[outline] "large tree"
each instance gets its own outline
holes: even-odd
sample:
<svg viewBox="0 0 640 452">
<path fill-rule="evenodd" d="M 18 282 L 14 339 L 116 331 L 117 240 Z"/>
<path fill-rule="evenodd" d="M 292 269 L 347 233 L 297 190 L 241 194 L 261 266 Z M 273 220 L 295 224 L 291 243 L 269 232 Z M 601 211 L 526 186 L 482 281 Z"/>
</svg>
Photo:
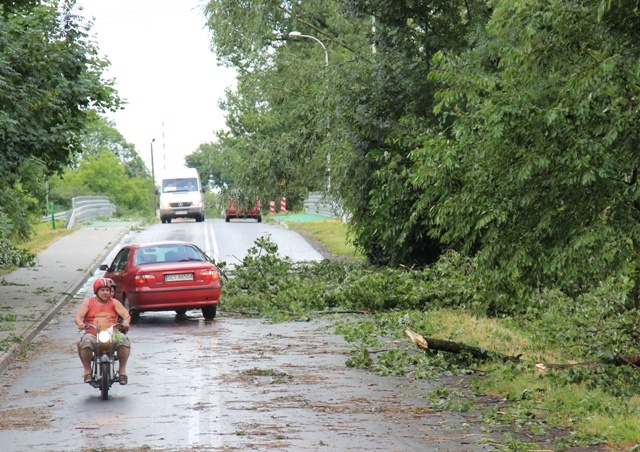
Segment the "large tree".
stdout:
<svg viewBox="0 0 640 452">
<path fill-rule="evenodd" d="M 331 197 L 341 200 L 351 215 L 350 223 L 355 241 L 373 263 L 433 263 L 441 251 L 439 240 L 428 235 L 430 215 L 412 209 L 420 199 L 421 190 L 409 182 L 411 164 L 409 153 L 416 145 L 414 138 L 425 128 L 439 126 L 432 113 L 436 84 L 427 79 L 432 55 L 442 49 L 459 51 L 467 46 L 465 35 L 486 22 L 487 12 L 484 2 L 440 1 L 351 2 L 285 3 L 264 0 L 252 3 L 251 9 L 229 0 L 215 0 L 208 3 L 209 24 L 212 30 L 214 47 L 221 60 L 240 69 L 240 81 L 237 93 L 226 100 L 230 133 L 244 166 L 269 176 L 271 183 L 291 185 L 300 189 L 326 190 Z M 328 66 L 317 43 L 312 40 L 293 41 L 288 34 L 292 29 L 319 39 L 328 53 Z M 406 128 L 409 123 L 420 126 L 418 132 Z"/>
<path fill-rule="evenodd" d="M 30 3 L 8 2 L 0 6 L 0 107 L 0 174 L 11 171 L 18 167 L 23 159 L 34 156 L 42 160 L 50 171 L 60 170 L 81 150 L 80 134 L 91 111 L 115 107 L 118 101 L 111 83 L 102 79 L 102 74 L 107 63 L 97 57 L 97 48 L 90 42 L 88 32 L 89 26 L 82 17 L 74 13 L 74 0 Z"/>
<path fill-rule="evenodd" d="M 44 206 L 44 183 L 46 176 L 63 168 L 81 152 L 81 133 L 91 112 L 117 107 L 118 100 L 111 82 L 103 79 L 102 74 L 107 63 L 97 57 L 97 48 L 89 41 L 89 24 L 74 12 L 75 1 L 31 2 L 0 2 L 0 199 L 10 199 L 23 208 L 12 208 L 12 203 L 0 203 L 0 235 L 27 237 L 31 231 L 31 220 L 40 214 Z"/>
<path fill-rule="evenodd" d="M 77 167 L 66 169 L 60 177 L 55 176 L 51 178 L 52 199 L 69 199 L 74 196 L 85 195 L 100 195 L 109 197 L 110 201 L 116 205 L 120 214 L 153 215 L 153 183 L 150 176 L 132 176 L 128 174 L 126 166 L 121 163 L 116 154 L 104 148 L 98 155 L 90 155 L 80 161 Z"/>
<path fill-rule="evenodd" d="M 151 178 L 151 175 L 146 166 L 143 160 L 135 149 L 135 145 L 126 141 L 123 135 L 118 131 L 114 122 L 101 116 L 96 115 L 88 121 L 81 135 L 82 149 L 82 159 L 86 159 L 92 156 L 97 157 L 105 150 L 114 154 L 123 166 L 125 170 L 125 174 L 130 177 Z"/>
<path fill-rule="evenodd" d="M 339 160 L 343 162 L 341 177 L 335 178 L 334 190 L 352 215 L 351 223 L 355 241 L 372 262 L 386 264 L 426 264 L 435 262 L 442 250 L 439 238 L 428 235 L 431 218 L 429 210 L 418 210 L 413 207 L 422 200 L 423 190 L 411 182 L 409 153 L 418 145 L 423 130 L 439 130 L 447 126 L 435 118 L 432 112 L 437 85 L 427 78 L 431 65 L 431 57 L 438 51 L 446 50 L 455 54 L 468 47 L 467 35 L 486 23 L 488 12 L 485 1 L 462 1 L 440 0 L 408 1 L 350 1 L 344 2 L 353 14 L 370 18 L 374 27 L 370 35 L 372 43 L 371 56 L 343 73 L 334 95 L 342 126 L 349 139 L 348 147 Z"/>
<path fill-rule="evenodd" d="M 219 140 L 215 142 L 207 143 L 201 143 L 196 151 L 186 156 L 185 160 L 186 166 L 197 169 L 203 184 L 208 186 L 213 189 L 221 189 L 234 183 L 233 182 L 230 169 L 234 166 L 233 149 L 225 149 Z"/>
<path fill-rule="evenodd" d="M 638 96 L 640 84 L 640 36 L 636 33 L 639 23 L 635 1 L 608 2 L 597 0 L 577 2 L 531 0 L 518 2 L 498 1 L 485 33 L 477 35 L 475 45 L 462 55 L 439 55 L 433 79 L 443 84 L 438 111 L 442 117 L 456 119 L 450 133 L 424 135 L 426 146 L 414 153 L 414 180 L 425 193 L 424 199 L 438 199 L 437 203 L 425 202 L 420 209 L 431 211 L 437 223 L 431 233 L 452 242 L 463 241 L 470 252 L 478 252 L 479 261 L 503 282 L 524 281 L 534 289 L 557 284 L 569 291 L 580 291 L 624 270 L 629 264 L 635 268 L 637 302 L 640 261 L 640 151 Z M 496 308 L 511 309 L 514 297 Z"/>
<path fill-rule="evenodd" d="M 336 150 L 332 134 L 344 142 L 344 136 L 330 101 L 332 91 L 346 58 L 354 59 L 353 48 L 365 46 L 366 22 L 354 16 L 349 24 L 340 13 L 339 2 L 301 3 L 283 4 L 266 0 L 249 8 L 229 0 L 209 1 L 207 12 L 215 49 L 219 59 L 239 70 L 237 90 L 228 94 L 221 106 L 226 110 L 228 131 L 219 138 L 222 149 L 229 151 L 229 157 L 242 163 L 229 165 L 232 183 L 241 190 L 257 190 L 263 200 L 285 196 L 298 207 L 309 191 L 324 190 L 328 183 L 329 156 Z M 307 38 L 290 37 L 292 30 L 307 36 L 317 36 L 320 42 Z"/>
</svg>

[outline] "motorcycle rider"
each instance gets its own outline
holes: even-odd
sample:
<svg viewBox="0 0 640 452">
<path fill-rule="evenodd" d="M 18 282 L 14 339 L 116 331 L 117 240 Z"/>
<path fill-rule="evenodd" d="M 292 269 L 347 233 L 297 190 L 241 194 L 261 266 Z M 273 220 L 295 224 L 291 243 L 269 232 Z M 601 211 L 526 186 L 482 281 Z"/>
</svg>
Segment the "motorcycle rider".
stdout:
<svg viewBox="0 0 640 452">
<path fill-rule="evenodd" d="M 74 318 L 75 323 L 81 331 L 89 324 L 102 326 L 106 328 L 116 323 L 119 315 L 123 320 L 122 325 L 123 333 L 128 332 L 130 321 L 128 312 L 121 302 L 111 296 L 111 286 L 107 278 L 97 278 L 93 284 L 94 296 L 86 299 L 82 302 Z M 92 352 L 97 346 L 96 328 L 89 327 L 77 344 L 78 354 L 83 365 L 83 380 L 86 384 L 92 382 L 91 368 Z M 118 353 L 120 385 L 128 384 L 128 379 L 126 371 L 126 365 L 130 352 L 130 342 L 126 334 L 119 334 L 120 338 L 115 344 Z"/>
</svg>

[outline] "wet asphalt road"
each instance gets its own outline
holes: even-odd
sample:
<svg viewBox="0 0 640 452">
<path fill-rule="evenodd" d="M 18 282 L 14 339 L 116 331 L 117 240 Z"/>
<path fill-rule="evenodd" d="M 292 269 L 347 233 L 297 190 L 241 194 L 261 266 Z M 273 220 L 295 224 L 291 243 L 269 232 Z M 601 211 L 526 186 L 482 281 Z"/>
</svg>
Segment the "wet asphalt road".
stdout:
<svg viewBox="0 0 640 452">
<path fill-rule="evenodd" d="M 426 382 L 410 382 L 403 379 L 378 377 L 367 372 L 345 368 L 348 348 L 325 324 L 313 322 L 301 323 L 265 324 L 259 320 L 218 317 L 214 322 L 205 322 L 196 310 L 185 319 L 169 313 L 145 315 L 129 334 L 134 346 L 128 368 L 130 383 L 125 386 L 113 385 L 108 402 L 101 400 L 99 391 L 82 382 L 74 347 L 77 336 L 71 324 L 72 305 L 62 311 L 38 337 L 27 359 L 5 371 L 0 399 L 3 419 L 0 423 L 0 443 L 4 451 L 46 451 L 101 450 L 110 448 L 182 451 L 186 450 L 365 451 L 438 451 L 489 450 L 473 443 L 483 438 L 479 431 L 474 431 L 456 414 L 433 412 L 426 407 L 426 393 L 434 389 Z"/>
<path fill-rule="evenodd" d="M 125 239 L 131 242 L 146 242 L 162 240 L 183 240 L 193 242 L 206 252 L 210 257 L 217 261 L 223 261 L 231 265 L 239 264 L 259 237 L 267 237 L 278 246 L 278 254 L 282 257 L 288 257 L 295 261 L 313 261 L 322 260 L 323 256 L 310 245 L 305 240 L 301 235 L 280 225 L 264 223 L 258 223 L 252 219 L 235 219 L 227 223 L 222 219 L 211 219 L 201 223 L 197 223 L 191 220 L 175 220 L 169 224 L 163 224 L 157 223 Z"/>
<path fill-rule="evenodd" d="M 225 317 L 223 310 L 214 322 L 205 322 L 198 311 L 192 311 L 184 318 L 171 313 L 142 314 L 140 324 L 133 326 L 129 334 L 133 344 L 128 369 L 130 383 L 125 386 L 113 385 L 108 401 L 101 400 L 100 391 L 81 382 L 81 369 L 75 350 L 78 334 L 72 321 L 77 306 L 90 289 L 90 281 L 36 338 L 27 356 L 12 365 L 2 375 L 0 390 L 0 450 L 7 451 L 151 450 L 156 451 L 214 450 L 315 451 L 438 451 L 489 450 L 490 446 L 481 444 L 484 436 L 455 413 L 433 412 L 426 407 L 426 394 L 434 389 L 429 382 L 411 382 L 401 378 L 381 378 L 364 371 L 347 368 L 348 347 L 339 336 L 334 335 L 329 323 L 319 322 L 268 324 L 259 320 Z M 234 241 L 230 239 L 218 252 L 229 255 L 242 254 L 242 250 L 227 248 Z M 157 241 L 160 234 L 156 224 L 151 230 L 138 233 L 146 240 L 150 233 Z M 167 229 L 173 225 L 160 225 L 175 234 L 182 228 Z"/>
</svg>

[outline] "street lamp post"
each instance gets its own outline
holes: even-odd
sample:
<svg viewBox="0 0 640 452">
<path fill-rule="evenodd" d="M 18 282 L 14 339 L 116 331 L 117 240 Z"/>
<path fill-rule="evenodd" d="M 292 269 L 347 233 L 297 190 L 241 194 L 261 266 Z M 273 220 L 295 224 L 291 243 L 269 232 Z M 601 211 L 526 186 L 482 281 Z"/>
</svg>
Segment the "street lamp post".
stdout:
<svg viewBox="0 0 640 452">
<path fill-rule="evenodd" d="M 153 184 L 154 199 L 153 202 L 153 215 L 155 216 L 156 212 L 157 200 L 156 196 L 155 175 L 154 160 L 153 143 L 155 142 L 155 138 L 153 138 L 150 143 L 151 159 L 152 180 Z"/>
<path fill-rule="evenodd" d="M 318 43 L 322 48 L 325 54 L 325 65 L 329 65 L 328 58 L 328 52 L 324 44 L 317 38 L 313 36 L 307 35 L 305 35 L 297 31 L 291 31 L 288 36 L 295 39 L 299 38 L 303 38 L 310 39 Z"/>
<path fill-rule="evenodd" d="M 328 52 L 325 46 L 322 41 L 317 38 L 313 36 L 303 34 L 297 31 L 292 31 L 289 33 L 289 37 L 296 39 L 300 38 L 304 38 L 312 40 L 318 43 L 322 48 L 324 52 L 325 56 L 325 64 L 327 67 L 329 63 L 328 58 Z M 331 154 L 332 153 L 328 152 L 327 157 L 327 189 L 330 190 L 331 186 Z"/>
</svg>

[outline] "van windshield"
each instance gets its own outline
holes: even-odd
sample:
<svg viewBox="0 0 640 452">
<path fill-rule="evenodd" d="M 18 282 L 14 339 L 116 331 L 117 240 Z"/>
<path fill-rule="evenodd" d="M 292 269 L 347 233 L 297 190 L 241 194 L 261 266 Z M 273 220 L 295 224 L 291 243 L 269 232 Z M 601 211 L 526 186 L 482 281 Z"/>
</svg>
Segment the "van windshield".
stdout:
<svg viewBox="0 0 640 452">
<path fill-rule="evenodd" d="M 163 179 L 162 184 L 162 193 L 173 192 L 198 191 L 197 182 L 197 178 L 176 178 L 174 179 Z"/>
</svg>

